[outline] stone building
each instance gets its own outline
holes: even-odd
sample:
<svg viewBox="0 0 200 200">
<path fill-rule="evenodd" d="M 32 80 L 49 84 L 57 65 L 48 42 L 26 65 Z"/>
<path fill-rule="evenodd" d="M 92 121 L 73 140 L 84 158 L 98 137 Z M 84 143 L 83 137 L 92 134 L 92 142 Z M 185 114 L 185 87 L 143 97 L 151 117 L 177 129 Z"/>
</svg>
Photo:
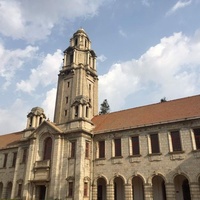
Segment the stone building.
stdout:
<svg viewBox="0 0 200 200">
<path fill-rule="evenodd" d="M 200 95 L 139 107 L 98 116 L 98 77 L 96 69 L 96 54 L 91 48 L 91 41 L 83 29 L 79 29 L 70 40 L 70 45 L 64 52 L 63 66 L 59 73 L 56 100 L 54 122 L 47 120 L 43 109 L 39 107 L 33 108 L 27 116 L 27 124 L 25 130 L 0 136 L 0 199 L 47 200 L 146 200 L 200 200 Z"/>
</svg>

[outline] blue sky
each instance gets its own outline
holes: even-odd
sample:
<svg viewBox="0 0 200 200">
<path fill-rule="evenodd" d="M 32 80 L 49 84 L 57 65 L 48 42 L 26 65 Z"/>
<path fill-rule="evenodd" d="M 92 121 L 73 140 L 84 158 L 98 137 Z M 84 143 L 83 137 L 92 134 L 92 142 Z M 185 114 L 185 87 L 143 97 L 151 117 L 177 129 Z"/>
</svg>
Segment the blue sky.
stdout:
<svg viewBox="0 0 200 200">
<path fill-rule="evenodd" d="M 168 100 L 200 94 L 200 23 L 200 0 L 101 0 L 59 0 L 55 1 L 39 0 L 30 1 L 26 0 L 0 0 L 0 92 L 1 96 L 0 111 L 0 134 L 23 130 L 26 126 L 26 116 L 32 107 L 38 106 L 44 108 L 46 116 L 53 121 L 57 77 L 63 58 L 63 52 L 69 45 L 69 41 L 75 31 L 81 27 L 86 31 L 92 42 L 92 48 L 98 56 L 97 64 L 99 77 L 99 104 L 107 98 L 112 111 L 150 104 L 159 102 L 164 96 Z"/>
</svg>

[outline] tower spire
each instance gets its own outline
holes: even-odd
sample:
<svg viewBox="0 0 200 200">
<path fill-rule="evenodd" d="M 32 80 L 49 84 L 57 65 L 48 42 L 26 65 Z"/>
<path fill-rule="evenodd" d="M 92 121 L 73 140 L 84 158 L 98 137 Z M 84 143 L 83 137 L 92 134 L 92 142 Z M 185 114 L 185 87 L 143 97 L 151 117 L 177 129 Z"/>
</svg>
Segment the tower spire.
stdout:
<svg viewBox="0 0 200 200">
<path fill-rule="evenodd" d="M 96 56 L 95 52 L 91 48 L 91 41 L 86 33 L 83 28 L 81 28 L 75 32 L 70 40 L 70 44 L 68 48 L 64 52 L 63 66 L 58 76 L 58 81 L 56 102 L 54 120 L 54 122 L 58 124 L 71 123 L 77 121 L 90 121 L 94 115 L 98 114 L 98 78 L 96 68 Z"/>
</svg>

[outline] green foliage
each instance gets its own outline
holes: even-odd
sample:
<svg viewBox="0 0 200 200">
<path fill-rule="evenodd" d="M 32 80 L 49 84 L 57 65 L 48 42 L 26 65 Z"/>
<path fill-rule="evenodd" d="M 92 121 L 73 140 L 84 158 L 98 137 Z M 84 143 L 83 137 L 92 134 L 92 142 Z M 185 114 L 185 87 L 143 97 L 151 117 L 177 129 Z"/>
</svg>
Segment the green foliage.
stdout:
<svg viewBox="0 0 200 200">
<path fill-rule="evenodd" d="M 106 98 L 101 105 L 99 114 L 102 115 L 102 114 L 106 114 L 110 112 L 110 107 Z"/>
</svg>

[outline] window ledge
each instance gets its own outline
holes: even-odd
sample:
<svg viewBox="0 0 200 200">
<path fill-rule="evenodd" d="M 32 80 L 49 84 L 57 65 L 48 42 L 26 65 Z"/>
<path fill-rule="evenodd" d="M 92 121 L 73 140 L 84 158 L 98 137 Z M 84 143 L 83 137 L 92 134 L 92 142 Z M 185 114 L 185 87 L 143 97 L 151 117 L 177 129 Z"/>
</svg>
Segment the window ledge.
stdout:
<svg viewBox="0 0 200 200">
<path fill-rule="evenodd" d="M 122 156 L 113 156 L 115 157 L 111 157 L 111 159 L 120 159 L 124 157 Z"/>
<path fill-rule="evenodd" d="M 200 149 L 195 149 L 197 150 L 193 150 L 191 151 L 195 153 L 196 152 L 200 152 Z"/>
<path fill-rule="evenodd" d="M 96 161 L 101 160 L 106 160 L 106 158 L 104 157 L 102 158 L 97 158 L 95 159 Z"/>
<path fill-rule="evenodd" d="M 117 157 L 112 157 L 111 160 L 112 160 L 112 164 L 122 164 L 123 163 L 122 160 L 123 156 L 115 156 Z"/>
<path fill-rule="evenodd" d="M 139 157 L 143 156 L 140 154 L 137 154 L 133 155 L 129 155 L 129 158 Z"/>
<path fill-rule="evenodd" d="M 148 154 L 148 156 L 158 156 L 163 154 L 161 153 L 152 153 Z"/>
<path fill-rule="evenodd" d="M 186 156 L 182 153 L 174 153 L 170 154 L 170 159 L 173 160 L 183 160 L 185 157 Z"/>
<path fill-rule="evenodd" d="M 170 155 L 177 154 L 182 154 L 186 152 L 184 151 L 172 151 L 174 152 L 169 152 Z"/>
<path fill-rule="evenodd" d="M 161 161 L 162 159 L 162 155 L 161 157 L 162 153 L 151 153 L 153 154 L 148 154 L 149 158 L 150 163 L 151 162 L 156 161 Z"/>
</svg>

